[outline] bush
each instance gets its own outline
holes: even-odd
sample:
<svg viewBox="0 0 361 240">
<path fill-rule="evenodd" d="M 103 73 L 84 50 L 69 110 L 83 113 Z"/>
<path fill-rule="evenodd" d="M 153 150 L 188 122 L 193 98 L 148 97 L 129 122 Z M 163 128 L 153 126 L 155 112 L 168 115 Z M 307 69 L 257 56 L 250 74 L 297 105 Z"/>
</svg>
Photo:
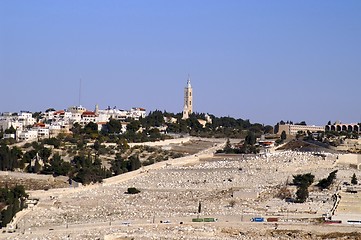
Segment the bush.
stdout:
<svg viewBox="0 0 361 240">
<path fill-rule="evenodd" d="M 351 179 L 351 184 L 356 185 L 358 184 L 358 181 L 355 173 L 354 173 Z"/>
<path fill-rule="evenodd" d="M 309 186 L 313 183 L 314 179 L 314 175 L 310 174 L 312 173 L 309 173 L 305 174 L 301 174 L 293 176 L 293 185 L 298 186 L 296 187 L 307 186 L 307 187 Z"/>
<path fill-rule="evenodd" d="M 139 190 L 134 187 L 130 187 L 132 188 L 128 188 L 126 193 L 129 194 L 136 194 L 140 193 L 140 190 Z"/>
<path fill-rule="evenodd" d="M 336 174 L 338 170 L 334 170 L 336 171 L 331 172 L 327 178 L 323 179 L 321 179 L 317 185 L 321 190 L 326 189 L 328 189 L 334 181 L 336 178 Z"/>
<path fill-rule="evenodd" d="M 299 188 L 298 189 L 296 193 L 296 201 L 294 202 L 299 203 L 304 203 L 307 199 L 309 195 L 308 188 L 309 187 L 303 186 Z"/>
<path fill-rule="evenodd" d="M 312 173 L 309 173 L 305 174 L 301 174 L 294 176 L 293 183 L 293 185 L 297 186 L 297 189 L 295 202 L 298 203 L 304 203 L 307 199 L 309 195 L 308 188 L 313 182 L 314 180 L 314 175 L 310 174 Z"/>
</svg>

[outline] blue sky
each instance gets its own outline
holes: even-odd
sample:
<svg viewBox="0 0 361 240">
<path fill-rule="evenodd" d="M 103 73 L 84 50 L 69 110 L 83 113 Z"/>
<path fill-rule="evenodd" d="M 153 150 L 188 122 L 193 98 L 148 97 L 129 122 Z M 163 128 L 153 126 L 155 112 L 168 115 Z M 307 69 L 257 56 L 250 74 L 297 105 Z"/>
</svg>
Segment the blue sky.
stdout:
<svg viewBox="0 0 361 240">
<path fill-rule="evenodd" d="M 127 109 L 134 106 L 177 112 L 183 111 L 183 89 L 190 73 L 194 90 L 194 111 L 206 112 L 221 116 L 230 116 L 267 124 L 274 124 L 280 120 L 305 121 L 310 124 L 325 124 L 329 121 L 361 122 L 360 94 L 361 80 L 361 1 L 333 1 L 329 0 L 295 1 L 244 1 L 240 0 L 214 1 L 207 0 L 161 1 L 122 1 L 98 0 L 30 1 L 2 0 L 0 4 L 0 112 L 25 110 L 40 111 L 50 107 L 61 109 L 78 104 L 79 83 L 82 78 L 81 105 L 91 109 L 98 103 L 101 109 L 110 106 Z"/>
</svg>

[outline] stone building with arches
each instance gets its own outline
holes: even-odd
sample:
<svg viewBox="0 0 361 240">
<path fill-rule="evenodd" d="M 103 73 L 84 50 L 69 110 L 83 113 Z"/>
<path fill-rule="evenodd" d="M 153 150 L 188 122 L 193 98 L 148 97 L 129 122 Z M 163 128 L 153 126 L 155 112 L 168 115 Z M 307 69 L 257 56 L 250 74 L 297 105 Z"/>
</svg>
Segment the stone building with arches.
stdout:
<svg viewBox="0 0 361 240">
<path fill-rule="evenodd" d="M 355 132 L 360 133 L 360 125 L 356 123 L 347 124 L 343 123 L 337 123 L 330 125 L 326 125 L 325 127 L 325 131 L 330 131 L 343 132 L 341 131 L 348 132 Z"/>
</svg>

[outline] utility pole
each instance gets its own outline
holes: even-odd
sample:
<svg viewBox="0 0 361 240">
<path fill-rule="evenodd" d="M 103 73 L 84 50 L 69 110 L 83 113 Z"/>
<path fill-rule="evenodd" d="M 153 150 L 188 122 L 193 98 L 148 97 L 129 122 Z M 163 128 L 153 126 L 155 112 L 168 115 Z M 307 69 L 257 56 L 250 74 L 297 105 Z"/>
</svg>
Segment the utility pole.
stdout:
<svg viewBox="0 0 361 240">
<path fill-rule="evenodd" d="M 201 212 L 201 201 L 199 201 L 198 210 L 198 217 L 197 217 L 198 219 Z"/>
<path fill-rule="evenodd" d="M 80 79 L 79 86 L 79 94 L 78 98 L 79 96 L 78 102 L 78 106 L 80 106 L 81 102 L 81 91 L 82 83 L 82 79 Z"/>
</svg>

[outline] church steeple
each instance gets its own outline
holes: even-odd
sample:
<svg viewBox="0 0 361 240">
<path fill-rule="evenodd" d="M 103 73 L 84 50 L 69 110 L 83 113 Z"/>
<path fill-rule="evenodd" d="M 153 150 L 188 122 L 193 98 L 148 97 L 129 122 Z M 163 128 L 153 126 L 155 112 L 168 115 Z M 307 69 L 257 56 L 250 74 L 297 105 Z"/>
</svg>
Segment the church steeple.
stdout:
<svg viewBox="0 0 361 240">
<path fill-rule="evenodd" d="M 189 115 L 193 113 L 193 92 L 190 79 L 190 76 L 188 75 L 187 85 L 184 90 L 184 104 L 183 115 L 183 119 L 185 119 L 189 118 Z"/>
</svg>

